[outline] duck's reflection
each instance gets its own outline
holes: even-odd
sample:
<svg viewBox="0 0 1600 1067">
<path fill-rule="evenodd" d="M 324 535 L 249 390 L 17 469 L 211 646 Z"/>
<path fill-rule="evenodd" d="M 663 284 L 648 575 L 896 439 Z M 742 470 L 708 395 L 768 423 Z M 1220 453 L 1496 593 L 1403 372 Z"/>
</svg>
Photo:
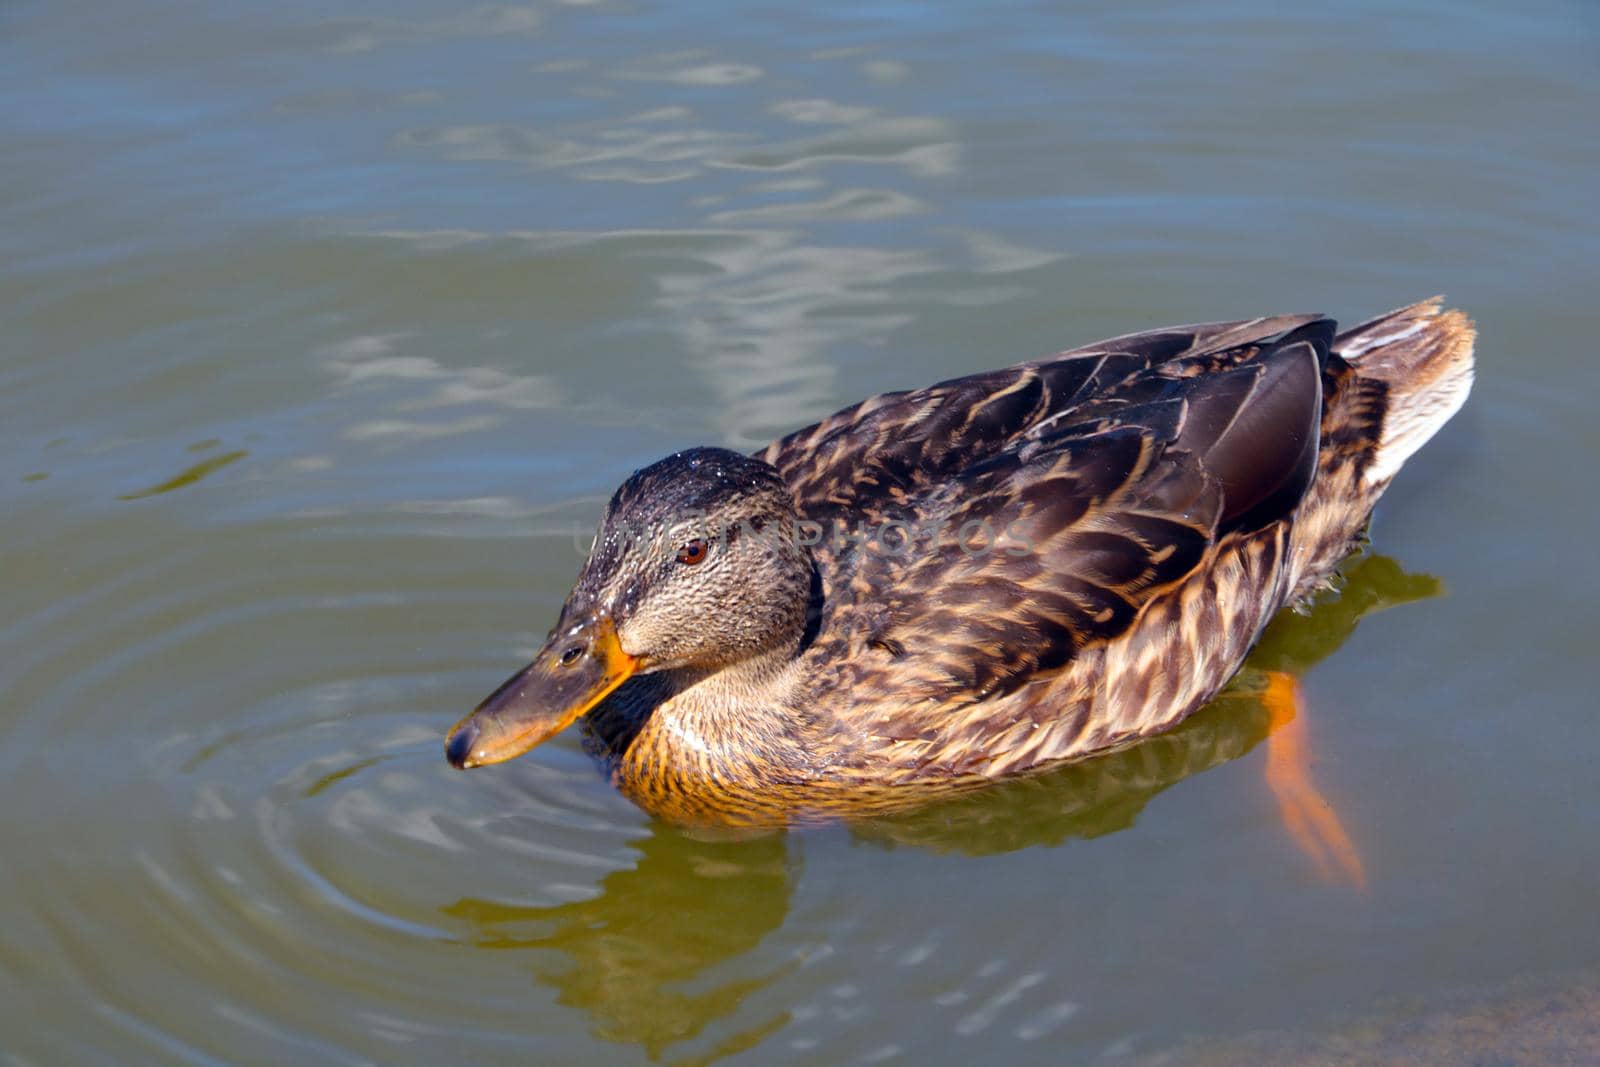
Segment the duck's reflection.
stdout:
<svg viewBox="0 0 1600 1067">
<path fill-rule="evenodd" d="M 736 1012 L 751 993 L 771 983 L 789 968 L 785 965 L 706 980 L 708 973 L 748 953 L 785 920 L 798 861 L 781 833 L 734 840 L 711 840 L 659 823 L 640 841 L 638 866 L 605 876 L 598 896 L 582 902 L 530 908 L 467 898 L 442 909 L 447 916 L 469 925 L 474 943 L 486 949 L 541 949 L 535 977 L 558 991 L 560 1001 L 587 1013 L 596 1037 L 641 1046 L 652 1059 Z M 851 832 L 865 840 L 979 855 L 1102 835 L 1129 827 L 1152 797 L 1180 781 L 1241 756 L 1266 738 L 1268 724 L 1255 681 L 1265 671 L 1300 672 L 1339 648 L 1365 615 L 1393 605 L 1438 595 L 1441 583 L 1431 576 L 1407 573 L 1386 556 L 1367 556 L 1346 565 L 1342 591 L 1321 596 L 1305 614 L 1285 613 L 1270 626 L 1240 677 L 1223 695 L 1176 730 L 1106 756 L 936 803 L 928 808 L 856 823 Z M 704 1063 L 753 1046 L 787 1022 L 782 1013 L 751 1020 L 695 1058 Z M 567 958 L 560 966 L 546 967 L 557 953 Z"/>
<path fill-rule="evenodd" d="M 636 867 L 607 874 L 598 896 L 588 900 L 547 907 L 516 906 L 468 898 L 442 909 L 448 916 L 471 923 L 477 946 L 488 949 L 549 949 L 566 955 L 570 964 L 537 971 L 538 980 L 557 989 L 560 1002 L 589 1013 L 596 1037 L 641 1046 L 655 1060 L 669 1045 L 695 1037 L 711 1022 L 734 1012 L 749 993 L 770 983 L 784 968 L 703 986 L 693 983 L 707 968 L 748 952 L 782 923 L 788 911 L 793 863 L 781 833 L 740 840 L 701 840 L 660 822 L 636 846 L 641 854 Z M 757 1027 L 754 1037 L 785 1021 L 778 1017 Z"/>
</svg>

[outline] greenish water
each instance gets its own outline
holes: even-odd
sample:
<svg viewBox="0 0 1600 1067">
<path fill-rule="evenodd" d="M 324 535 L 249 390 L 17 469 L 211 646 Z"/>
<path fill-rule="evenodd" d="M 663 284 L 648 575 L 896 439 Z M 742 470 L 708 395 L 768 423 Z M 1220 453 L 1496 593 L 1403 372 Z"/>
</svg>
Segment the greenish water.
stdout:
<svg viewBox="0 0 1600 1067">
<path fill-rule="evenodd" d="M 275 5 L 13 3 L 0 12 L 0 870 L 0 1049 L 11 1063 L 1062 1062 L 1269 1053 L 1249 1033 L 1287 1034 L 1302 1052 L 1372 1018 L 1424 1019 L 1532 986 L 1589 991 L 1600 969 L 1599 720 L 1588 669 L 1597 630 L 1593 299 L 1600 276 L 1600 143 L 1591 117 L 1600 83 L 1600 19 L 1588 3 L 1355 4 L 1293 12 L 1272 4 L 842 6 L 620 2 L 458 7 L 429 0 L 337 14 L 297 0 Z M 441 735 L 537 645 L 579 566 L 574 540 L 621 477 L 667 451 L 699 442 L 749 448 L 854 400 L 1147 326 L 1307 309 L 1352 320 L 1441 291 L 1479 321 L 1479 383 L 1469 406 L 1397 479 L 1343 594 L 1274 627 L 1254 664 L 1303 671 L 1318 780 L 1365 859 L 1366 890 L 1326 882 L 1290 841 L 1262 779 L 1266 714 L 1244 686 L 1171 735 L 1106 759 L 878 823 L 746 840 L 705 840 L 647 820 L 601 781 L 571 735 L 505 767 L 463 775 L 444 765 Z"/>
</svg>

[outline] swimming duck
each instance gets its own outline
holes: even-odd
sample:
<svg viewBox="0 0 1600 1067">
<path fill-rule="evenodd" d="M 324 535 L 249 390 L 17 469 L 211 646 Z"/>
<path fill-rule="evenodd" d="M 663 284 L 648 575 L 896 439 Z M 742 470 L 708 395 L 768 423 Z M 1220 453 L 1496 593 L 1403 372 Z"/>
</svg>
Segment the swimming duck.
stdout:
<svg viewBox="0 0 1600 1067">
<path fill-rule="evenodd" d="M 1474 327 L 1436 297 L 1340 332 L 1331 318 L 1293 315 L 1147 331 L 911 391 L 874 396 L 748 455 L 719 448 L 689 448 L 632 474 L 609 500 L 591 554 L 537 657 L 450 731 L 446 757 L 461 769 L 512 759 L 583 718 L 587 743 L 622 791 L 647 810 L 679 821 L 768 824 L 880 810 L 1115 749 L 1176 726 L 1226 685 L 1275 613 L 1318 590 L 1360 537 L 1374 505 L 1403 463 L 1461 407 L 1472 385 Z"/>
</svg>

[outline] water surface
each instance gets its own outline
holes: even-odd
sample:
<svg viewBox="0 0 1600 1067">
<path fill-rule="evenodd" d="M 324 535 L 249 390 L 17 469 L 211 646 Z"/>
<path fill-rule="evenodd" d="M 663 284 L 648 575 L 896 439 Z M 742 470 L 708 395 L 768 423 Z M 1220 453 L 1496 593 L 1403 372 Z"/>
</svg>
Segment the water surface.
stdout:
<svg viewBox="0 0 1600 1067">
<path fill-rule="evenodd" d="M 0 18 L 0 561 L 0 915 L 0 1049 L 15 1063 L 974 1062 L 1045 1063 L 1272 1054 L 1258 1032 L 1313 1050 L 1371 1019 L 1420 1020 L 1549 988 L 1580 1004 L 1600 972 L 1599 724 L 1589 672 L 1597 613 L 1593 302 L 1600 264 L 1600 152 L 1591 117 L 1600 81 L 1600 21 L 1586 3 L 1359 4 L 1295 12 L 1270 4 L 848 6 L 618 2 L 464 7 L 428 0 L 349 11 L 294 1 L 271 6 L 147 3 L 134 20 L 85 3 L 13 3 Z M 510 766 L 461 776 L 442 761 L 442 732 L 537 646 L 580 563 L 574 544 L 622 476 L 669 450 L 700 443 L 749 448 L 862 397 L 1164 324 L 1314 309 L 1351 321 L 1442 290 L 1480 323 L 1480 377 L 1470 405 L 1399 477 L 1341 594 L 1275 626 L 1253 663 L 1303 673 L 1320 784 L 1363 853 L 1366 890 L 1324 881 L 1284 830 L 1262 779 L 1266 714 L 1244 685 L 1172 735 L 1103 760 L 873 824 L 745 840 L 707 839 L 652 822 L 610 791 L 569 736 Z"/>
</svg>

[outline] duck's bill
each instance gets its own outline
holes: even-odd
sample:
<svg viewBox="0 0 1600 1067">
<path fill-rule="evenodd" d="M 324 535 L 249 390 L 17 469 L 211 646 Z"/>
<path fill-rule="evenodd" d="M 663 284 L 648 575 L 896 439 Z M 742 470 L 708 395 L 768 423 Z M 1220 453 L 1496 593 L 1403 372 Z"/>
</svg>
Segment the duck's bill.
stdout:
<svg viewBox="0 0 1600 1067">
<path fill-rule="evenodd" d="M 446 755 L 450 763 L 461 770 L 514 759 L 558 733 L 594 707 L 638 669 L 638 662 L 622 650 L 612 623 L 606 618 L 552 636 L 530 665 L 511 678 L 451 730 L 446 742 Z"/>
</svg>

